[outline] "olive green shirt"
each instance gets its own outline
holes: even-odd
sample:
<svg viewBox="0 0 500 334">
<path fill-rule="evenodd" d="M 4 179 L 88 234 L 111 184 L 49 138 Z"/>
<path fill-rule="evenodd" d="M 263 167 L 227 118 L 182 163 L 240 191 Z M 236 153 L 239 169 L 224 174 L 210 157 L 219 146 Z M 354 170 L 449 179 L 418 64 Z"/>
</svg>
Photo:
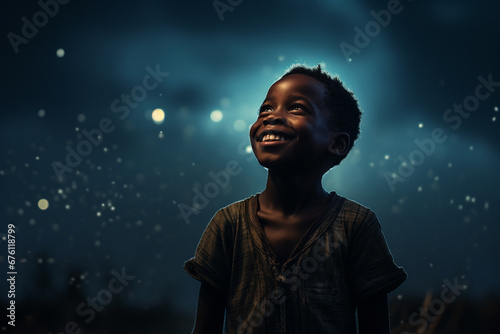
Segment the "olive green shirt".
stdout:
<svg viewBox="0 0 500 334">
<path fill-rule="evenodd" d="M 286 262 L 280 265 L 257 217 L 258 205 L 258 194 L 223 208 L 216 213 L 206 228 L 197 247 L 195 257 L 185 263 L 184 268 L 194 278 L 210 285 L 226 297 L 225 333 L 303 333 L 356 334 L 355 312 L 357 299 L 394 290 L 406 279 L 406 273 L 394 263 L 377 219 L 373 211 L 357 203 L 342 197 L 332 191 L 327 209 L 318 217 L 297 245 Z"/>
</svg>

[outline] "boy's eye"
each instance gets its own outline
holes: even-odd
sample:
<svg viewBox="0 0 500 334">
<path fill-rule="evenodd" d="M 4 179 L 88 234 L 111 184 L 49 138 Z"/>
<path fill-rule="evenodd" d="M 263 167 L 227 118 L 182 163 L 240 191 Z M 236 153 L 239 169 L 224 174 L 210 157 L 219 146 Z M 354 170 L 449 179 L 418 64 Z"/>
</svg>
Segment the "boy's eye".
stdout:
<svg viewBox="0 0 500 334">
<path fill-rule="evenodd" d="M 292 111 L 300 111 L 307 112 L 307 110 L 303 105 L 299 104 L 295 104 L 290 107 L 291 112 Z"/>
<path fill-rule="evenodd" d="M 268 105 L 265 105 L 261 106 L 259 110 L 259 114 L 262 113 L 266 112 L 270 112 L 272 111 L 272 107 Z"/>
</svg>

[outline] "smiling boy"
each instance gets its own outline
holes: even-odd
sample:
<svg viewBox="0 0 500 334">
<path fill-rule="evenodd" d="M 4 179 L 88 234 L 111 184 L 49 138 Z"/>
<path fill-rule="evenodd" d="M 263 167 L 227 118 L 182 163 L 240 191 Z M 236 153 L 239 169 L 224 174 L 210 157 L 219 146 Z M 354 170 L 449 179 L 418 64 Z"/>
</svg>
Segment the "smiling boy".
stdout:
<svg viewBox="0 0 500 334">
<path fill-rule="evenodd" d="M 390 333 L 387 294 L 399 286 L 406 278 L 406 273 L 394 263 L 377 219 L 373 211 L 323 188 L 322 177 L 328 170 L 337 165 L 346 157 L 358 136 L 361 113 L 354 95 L 346 89 L 338 78 L 333 78 L 318 66 L 314 68 L 294 66 L 271 86 L 259 112 L 257 120 L 250 129 L 250 138 L 254 154 L 261 165 L 269 170 L 266 187 L 263 192 L 219 210 L 212 219 L 203 234 L 194 257 L 185 263 L 185 270 L 201 283 L 194 333 L 222 333 L 225 324 L 225 333 L 356 333 L 358 328 L 360 334 Z"/>
</svg>

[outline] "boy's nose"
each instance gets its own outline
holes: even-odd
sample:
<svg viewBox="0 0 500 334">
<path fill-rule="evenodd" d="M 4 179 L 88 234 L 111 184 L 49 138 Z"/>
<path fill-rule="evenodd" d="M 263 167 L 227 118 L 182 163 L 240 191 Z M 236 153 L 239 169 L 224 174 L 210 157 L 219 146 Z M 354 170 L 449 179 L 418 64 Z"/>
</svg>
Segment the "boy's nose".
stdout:
<svg viewBox="0 0 500 334">
<path fill-rule="evenodd" d="M 285 118 L 279 113 L 276 113 L 276 112 L 267 116 L 263 121 L 263 125 L 275 125 L 279 124 L 280 125 L 284 125 L 286 122 Z"/>
</svg>

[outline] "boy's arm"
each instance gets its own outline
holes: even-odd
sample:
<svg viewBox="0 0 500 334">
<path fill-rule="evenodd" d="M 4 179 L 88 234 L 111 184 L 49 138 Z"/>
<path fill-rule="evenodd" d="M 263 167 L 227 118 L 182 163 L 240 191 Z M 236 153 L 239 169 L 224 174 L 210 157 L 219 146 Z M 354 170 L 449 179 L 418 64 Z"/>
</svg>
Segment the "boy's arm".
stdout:
<svg viewBox="0 0 500 334">
<path fill-rule="evenodd" d="M 202 282 L 200 289 L 195 325 L 192 334 L 210 334 L 214 333 L 221 334 L 223 330 L 224 315 L 225 307 L 225 296 L 206 283 Z"/>
<path fill-rule="evenodd" d="M 387 294 L 378 294 L 380 295 L 371 296 L 357 303 L 358 313 L 359 334 L 390 334 L 389 314 Z"/>
</svg>

